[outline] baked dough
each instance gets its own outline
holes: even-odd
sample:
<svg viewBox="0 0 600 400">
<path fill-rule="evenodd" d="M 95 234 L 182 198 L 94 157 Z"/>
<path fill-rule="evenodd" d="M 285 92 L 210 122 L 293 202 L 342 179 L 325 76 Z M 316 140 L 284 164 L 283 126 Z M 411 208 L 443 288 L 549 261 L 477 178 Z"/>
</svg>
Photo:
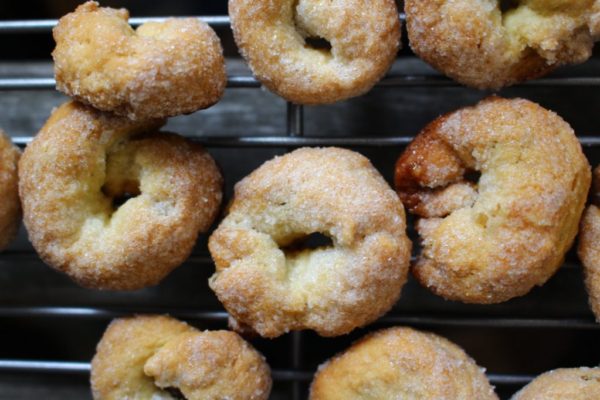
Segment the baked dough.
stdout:
<svg viewBox="0 0 600 400">
<path fill-rule="evenodd" d="M 600 191 L 600 167 L 596 167 L 594 171 L 594 187 L 592 195 L 593 202 L 586 210 L 582 219 L 580 230 L 578 253 L 583 265 L 585 277 L 585 281 L 589 296 L 590 305 L 598 321 L 600 321 L 600 210 L 597 205 L 600 199 L 599 195 Z"/>
<path fill-rule="evenodd" d="M 163 121 L 157 120 L 138 122 L 99 111 L 79 103 L 69 102 L 55 110 L 40 132 L 26 149 L 19 164 L 19 187 L 24 213 L 24 221 L 32 244 L 43 260 L 52 267 L 67 274 L 80 285 L 91 288 L 114 290 L 133 290 L 155 285 L 189 256 L 199 233 L 209 228 L 218 212 L 222 196 L 222 177 L 214 161 L 201 146 L 176 135 L 157 132 Z M 120 199 L 127 200 L 119 205 Z"/>
<path fill-rule="evenodd" d="M 376 332 L 360 340 L 345 351 L 320 366 L 311 386 L 310 400 L 374 400 L 387 399 L 420 400 L 428 399 L 443 400 L 498 400 L 482 369 L 458 346 L 439 336 L 429 333 L 424 333 L 408 328 L 391 328 Z"/>
<path fill-rule="evenodd" d="M 168 19 L 163 22 L 148 22 L 133 30 L 128 23 L 129 13 L 124 9 L 101 8 L 95 1 L 88 1 L 69 14 L 60 19 L 53 31 L 56 47 L 53 53 L 56 84 L 59 91 L 101 110 L 108 111 L 134 119 L 161 118 L 190 113 L 213 105 L 222 97 L 226 84 L 225 65 L 220 41 L 214 31 L 205 23 L 195 18 Z"/>
<path fill-rule="evenodd" d="M 396 166 L 396 188 L 406 207 L 418 216 L 417 229 L 422 241 L 422 250 L 413 266 L 413 273 L 421 284 L 447 299 L 473 303 L 499 303 L 527 293 L 535 286 L 544 284 L 560 266 L 575 237 L 590 185 L 590 167 L 572 128 L 557 115 L 528 100 L 491 97 L 476 105 L 440 117 L 425 128 L 413 141 L 399 159 Z"/>
<path fill-rule="evenodd" d="M 229 0 L 229 13 L 236 43 L 258 80 L 269 89 L 289 101 L 300 104 L 316 104 L 331 103 L 363 94 L 372 88 L 389 69 L 399 50 L 401 33 L 397 7 L 393 0 Z M 310 45 L 313 38 L 326 40 L 332 48 L 321 48 Z"/>
<path fill-rule="evenodd" d="M 275 337 L 292 330 L 312 329 L 324 336 L 337 336 L 369 323 L 388 311 L 396 301 L 406 280 L 411 246 L 407 236 L 404 210 L 398 197 L 366 158 L 352 151 L 336 148 L 302 148 L 267 162 L 236 185 L 234 197 L 226 217 L 209 238 L 209 249 L 216 266 L 216 272 L 210 279 L 210 285 L 235 321 L 234 327 L 248 326 L 264 337 Z M 316 232 L 331 238 L 331 243 L 314 248 L 303 248 L 301 241 Z"/>
<path fill-rule="evenodd" d="M 600 368 L 573 368 L 571 369 L 559 369 L 547 372 L 539 376 L 524 388 L 512 397 L 513 400 L 596 400 L 600 398 Z"/>
<path fill-rule="evenodd" d="M 165 316 L 139 316 L 114 320 L 103 335 L 91 364 L 91 383 L 94 400 L 119 400 L 126 399 L 173 400 L 179 398 L 175 393 L 182 395 L 187 400 L 267 400 L 270 392 L 271 382 L 270 370 L 263 357 L 255 349 L 236 334 L 228 331 L 200 331 L 184 323 Z"/>
<path fill-rule="evenodd" d="M 13 145 L 9 137 L 0 129 L 0 251 L 4 250 L 9 243 L 14 239 L 18 230 L 21 219 L 21 208 L 18 193 L 18 180 L 17 165 L 21 153 L 17 147 Z"/>
<path fill-rule="evenodd" d="M 405 7 L 408 33 L 411 47 L 418 56 L 446 75 L 463 84 L 482 89 L 496 89 L 541 76 L 562 65 L 582 63 L 591 56 L 594 42 L 600 39 L 600 0 L 519 0 L 513 1 L 483 0 L 405 0 Z M 503 9 L 507 3 L 513 3 L 508 9 Z"/>
</svg>

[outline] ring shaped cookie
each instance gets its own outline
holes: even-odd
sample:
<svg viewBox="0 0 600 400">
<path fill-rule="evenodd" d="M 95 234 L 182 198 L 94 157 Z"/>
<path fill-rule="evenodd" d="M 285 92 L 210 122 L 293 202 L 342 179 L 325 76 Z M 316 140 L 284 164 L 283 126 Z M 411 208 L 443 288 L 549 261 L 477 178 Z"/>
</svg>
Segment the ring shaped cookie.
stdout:
<svg viewBox="0 0 600 400">
<path fill-rule="evenodd" d="M 565 254 L 573 242 L 589 189 L 591 177 L 589 164 L 571 127 L 558 116 L 534 103 L 520 99 L 507 100 L 492 96 L 475 106 L 440 117 L 424 129 L 409 146 L 399 159 L 396 166 L 396 189 L 410 211 L 421 217 L 416 226 L 422 241 L 422 250 L 413 268 L 413 273 L 421 284 L 447 299 L 473 303 L 499 303 L 525 294 L 535 286 L 544 284 L 562 264 Z"/>
<path fill-rule="evenodd" d="M 511 2 L 496 0 L 439 0 L 435 1 L 405 0 L 405 7 L 408 33 L 411 47 L 418 56 L 446 75 L 465 85 L 483 89 L 496 89 L 541 76 L 564 64 L 582 63 L 591 56 L 594 42 L 600 38 L 600 0 L 516 0 Z M 512 3 L 506 10 L 506 3 Z"/>
<path fill-rule="evenodd" d="M 320 366 L 311 385 L 310 400 L 330 400 L 413 399 L 455 400 L 460 399 L 498 400 L 482 369 L 458 346 L 439 336 L 406 328 L 391 328 L 376 332 L 358 341 L 342 353 Z"/>
<path fill-rule="evenodd" d="M 74 102 L 69 102 L 58 108 L 24 152 L 19 165 L 19 185 L 25 224 L 34 247 L 47 264 L 66 273 L 77 282 L 86 287 L 115 290 L 132 290 L 156 284 L 189 256 L 199 232 L 207 230 L 218 212 L 221 199 L 222 177 L 212 158 L 198 145 L 173 134 L 155 133 L 163 121 L 138 122 L 104 113 Z M 120 199 L 127 200 L 119 205 Z"/>
<path fill-rule="evenodd" d="M 326 337 L 344 334 L 377 318 L 390 309 L 398 298 L 406 278 L 411 246 L 405 232 L 406 227 L 404 209 L 399 199 L 366 158 L 352 151 L 335 148 L 303 148 L 267 162 L 235 186 L 235 193 L 228 214 L 209 239 L 209 249 L 217 269 L 209 284 L 236 322 L 250 327 L 264 337 L 275 337 L 291 330 L 311 329 Z M 300 241 L 317 232 L 331 239 L 331 243 L 313 249 L 301 246 Z"/>
<path fill-rule="evenodd" d="M 594 171 L 594 192 L 592 196 L 593 202 L 586 210 L 582 219 L 580 231 L 578 250 L 578 254 L 583 264 L 586 284 L 589 296 L 589 302 L 597 320 L 600 320 L 600 209 L 598 206 L 600 198 L 600 167 L 596 167 Z"/>
<path fill-rule="evenodd" d="M 94 400 L 125 399 L 173 399 L 184 398 L 188 400 L 264 400 L 268 398 L 271 386 L 270 370 L 264 359 L 254 348 L 235 333 L 227 331 L 200 331 L 184 323 L 166 316 L 139 316 L 112 321 L 98 345 L 91 366 L 91 383 Z"/>
<path fill-rule="evenodd" d="M 511 400 L 590 400 L 600 398 L 600 368 L 572 368 L 570 369 L 559 369 L 547 372 L 539 376 L 511 398 Z"/>
<path fill-rule="evenodd" d="M 21 209 L 18 192 L 18 180 L 17 165 L 21 153 L 17 147 L 12 144 L 10 138 L 0 129 L 0 251 L 2 251 L 14 238 L 18 230 L 21 218 Z"/>
<path fill-rule="evenodd" d="M 236 43 L 258 80 L 275 93 L 292 102 L 300 104 L 314 104 L 331 103 L 363 94 L 372 88 L 388 70 L 393 62 L 400 46 L 400 26 L 397 9 L 394 0 L 229 0 L 229 13 Z M 331 48 L 319 48 L 310 45 L 311 39 L 325 39 Z"/>
<path fill-rule="evenodd" d="M 205 23 L 195 18 L 168 19 L 163 22 L 148 22 L 133 30 L 128 23 L 128 11 L 123 9 L 100 8 L 97 2 L 89 1 L 63 17 L 53 31 L 56 47 L 53 53 L 57 89 L 74 98 L 101 110 L 108 111 L 134 119 L 160 118 L 190 113 L 213 105 L 222 97 L 226 83 L 225 65 L 220 41 L 213 30 Z"/>
</svg>

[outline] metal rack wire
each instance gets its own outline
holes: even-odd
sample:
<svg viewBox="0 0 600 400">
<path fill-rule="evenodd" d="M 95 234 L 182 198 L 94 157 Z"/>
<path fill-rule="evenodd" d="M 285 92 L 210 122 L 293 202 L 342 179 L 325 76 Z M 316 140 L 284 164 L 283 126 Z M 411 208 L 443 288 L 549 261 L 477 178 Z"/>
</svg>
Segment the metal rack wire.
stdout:
<svg viewBox="0 0 600 400">
<path fill-rule="evenodd" d="M 304 137 L 304 107 L 287 102 L 287 124 L 285 136 L 243 136 L 227 137 L 207 136 L 196 139 L 208 147 L 282 147 L 321 146 L 374 147 L 403 146 L 410 142 L 413 136 L 376 137 L 366 134 L 362 137 Z M 451 317 L 440 315 L 403 316 L 387 315 L 379 321 L 385 325 L 402 324 L 414 326 L 443 326 L 501 328 L 569 329 L 598 331 L 600 326 L 589 318 L 517 318 L 466 316 Z M 0 318 L 67 318 L 87 320 L 94 319 L 106 320 L 125 315 L 147 312 L 159 313 L 168 312 L 177 317 L 188 320 L 207 321 L 217 321 L 224 324 L 227 319 L 227 313 L 219 311 L 209 311 L 132 308 L 128 309 L 85 307 L 31 307 L 18 305 L 0 307 Z M 83 362 L 10 359 L 0 359 L 0 372 L 36 374 L 89 374 L 90 364 Z M 300 399 L 302 391 L 299 385 L 311 380 L 313 372 L 305 370 L 301 360 L 303 333 L 292 333 L 290 350 L 290 369 L 275 369 L 272 374 L 275 381 L 289 382 L 293 384 L 293 399 Z M 386 76 L 378 85 L 384 87 L 455 87 L 456 83 L 444 77 L 423 75 Z M 55 82 L 51 77 L 43 78 L 26 77 L 18 78 L 0 78 L 0 91 L 55 89 Z M 39 20 L 35 21 L 0 21 L 0 34 L 18 34 L 47 32 L 56 24 L 56 20 Z M 588 77 L 556 77 L 536 80 L 523 84 L 529 86 L 600 86 L 600 76 Z M 494 385 L 521 385 L 530 381 L 533 376 L 520 374 L 493 374 L 488 375 Z M 229 88 L 259 88 L 260 84 L 251 76 L 230 76 L 228 82 Z M 228 27 L 229 19 L 225 16 L 199 17 L 214 27 Z M 600 136 L 587 135 L 580 138 L 583 146 L 600 146 Z M 150 21 L 159 21 L 165 18 L 133 18 L 129 21 L 135 26 Z M 24 146 L 33 138 L 27 136 L 13 137 L 15 143 Z M 211 263 L 210 259 L 207 255 L 198 257 L 198 262 Z"/>
</svg>

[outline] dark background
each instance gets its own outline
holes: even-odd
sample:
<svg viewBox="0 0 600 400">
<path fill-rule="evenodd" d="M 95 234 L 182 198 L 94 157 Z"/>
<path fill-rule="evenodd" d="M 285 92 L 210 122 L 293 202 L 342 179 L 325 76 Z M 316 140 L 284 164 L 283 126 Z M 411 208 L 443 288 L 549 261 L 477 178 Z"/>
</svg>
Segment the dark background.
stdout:
<svg viewBox="0 0 600 400">
<path fill-rule="evenodd" d="M 398 303 L 385 319 L 341 338 L 325 339 L 311 333 L 302 333 L 301 370 L 311 373 L 325 360 L 370 330 L 400 324 L 438 332 L 459 344 L 490 373 L 535 375 L 553 368 L 597 365 L 600 360 L 599 329 L 592 323 L 579 262 L 572 251 L 564 267 L 544 287 L 535 289 L 526 296 L 496 306 L 476 306 L 444 301 L 409 280 Z M 35 254 L 23 229 L 18 240 L 0 258 L 0 358 L 88 362 L 110 317 L 28 314 L 23 311 L 31 307 L 78 307 L 94 309 L 180 313 L 223 310 L 207 285 L 213 267 L 206 249 L 206 234 L 199 240 L 195 255 L 157 287 L 131 293 L 98 292 L 79 288 L 67 278 L 46 266 Z M 407 86 L 374 89 L 366 95 L 332 105 L 305 107 L 305 135 L 324 137 L 413 136 L 426 124 L 442 113 L 475 103 L 491 93 L 457 86 Z M 189 137 L 218 136 L 286 135 L 286 102 L 265 90 L 229 88 L 221 102 L 209 109 L 170 120 L 168 129 Z M 503 90 L 500 94 L 507 97 L 525 97 L 555 111 L 571 124 L 579 136 L 600 137 L 600 86 L 596 85 L 520 86 Z M 33 137 L 53 109 L 67 99 L 55 90 L 0 91 L 0 125 L 10 136 Z M 18 35 L 0 33 L 0 77 L 52 77 L 51 53 L 53 46 L 50 32 Z M 79 399 L 89 396 L 87 377 L 80 375 L 0 373 L 0 399 Z M 234 184 L 266 160 L 290 150 L 286 148 L 208 148 L 223 169 L 226 185 L 226 203 L 230 198 Z M 222 15 L 226 13 L 226 0 L 152 2 L 141 1 L 102 1 L 101 5 L 128 7 L 132 16 Z M 75 8 L 77 1 L 4 1 L 0 3 L 0 19 L 56 19 Z M 291 369 L 291 334 L 273 341 L 257 340 L 253 342 L 267 357 L 274 369 Z M 367 156 L 391 184 L 394 163 L 404 146 L 390 146 L 385 148 L 368 147 L 355 149 Z M 406 43 L 391 73 L 400 76 L 416 75 L 439 76 L 436 72 L 411 55 Z M 237 57 L 229 28 L 217 30 L 227 51 L 230 75 L 250 75 L 244 62 Z M 585 64 L 558 69 L 552 77 L 600 77 L 600 59 L 597 55 Z M 225 320 L 186 319 L 202 328 L 226 328 Z M 276 382 L 275 399 L 289 399 L 289 383 Z M 588 146 L 584 150 L 592 165 L 600 163 L 600 147 Z M 498 389 L 505 399 L 518 389 L 519 385 L 499 385 Z M 537 323 L 545 319 L 559 321 L 554 329 Z M 450 321 L 472 321 L 459 327 Z M 520 327 L 513 319 L 524 322 Z"/>
<path fill-rule="evenodd" d="M 108 6 L 117 8 L 124 7 L 130 11 L 130 15 L 138 17 L 167 16 L 210 15 L 222 15 L 227 14 L 227 2 L 219 0 L 173 1 L 147 1 L 143 0 L 131 1 L 119 1 L 110 0 L 101 2 L 101 6 Z M 2 1 L 0 7 L 0 18 L 8 20 L 39 19 L 58 19 L 63 15 L 75 9 L 77 5 L 85 2 L 70 0 L 52 1 L 48 0 L 18 1 Z M 25 46 L 17 35 L 5 35 L 2 40 L 0 59 L 10 60 L 16 58 L 39 59 L 47 58 L 54 45 L 50 35 L 46 34 L 29 35 Z"/>
</svg>

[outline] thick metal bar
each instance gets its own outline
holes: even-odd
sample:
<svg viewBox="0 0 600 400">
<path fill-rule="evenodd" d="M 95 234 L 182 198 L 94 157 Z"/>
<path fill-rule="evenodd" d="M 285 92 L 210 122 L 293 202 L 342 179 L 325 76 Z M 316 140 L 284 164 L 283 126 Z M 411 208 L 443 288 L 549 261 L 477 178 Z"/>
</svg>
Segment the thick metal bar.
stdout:
<svg viewBox="0 0 600 400">
<path fill-rule="evenodd" d="M 293 147 L 316 146 L 337 146 L 360 147 L 377 147 L 404 146 L 412 141 L 413 136 L 378 137 L 365 135 L 364 137 L 301 137 L 279 136 L 225 136 L 215 137 L 211 136 L 190 138 L 208 147 Z M 583 136 L 578 138 L 583 146 L 596 146 L 600 145 L 600 137 L 594 136 Z M 32 137 L 26 136 L 12 137 L 13 143 L 23 147 L 32 140 Z"/>
<path fill-rule="evenodd" d="M 432 316 L 401 316 L 387 315 L 380 319 L 379 323 L 385 324 L 423 326 L 449 326 L 472 327 L 511 328 L 560 329 L 600 330 L 600 324 L 595 323 L 592 318 L 588 319 L 580 318 L 514 318 L 496 317 L 492 318 Z M 156 314 L 164 314 L 168 313 L 176 317 L 189 320 L 205 320 L 226 322 L 228 315 L 225 311 L 197 311 L 181 309 L 139 308 L 123 309 L 84 307 L 0 307 L 0 318 L 7 317 L 71 317 L 109 319 L 127 315 L 151 313 Z"/>
<path fill-rule="evenodd" d="M 20 34 L 27 33 L 41 33 L 48 32 L 57 24 L 58 20 L 54 19 L 41 19 L 39 20 L 8 20 L 0 21 L 0 34 L 5 33 L 16 33 Z M 230 24 L 230 20 L 228 16 L 199 16 L 197 17 L 207 23 L 214 28 L 228 27 Z M 129 19 L 130 25 L 136 27 L 147 22 L 158 22 L 163 21 L 170 17 L 135 17 Z M 405 21 L 405 13 L 400 13 L 399 16 L 400 20 Z M 180 19 L 185 17 L 176 17 Z"/>
<path fill-rule="evenodd" d="M 0 81 L 0 90 L 36 90 L 55 89 L 55 80 L 52 78 L 2 78 Z"/>
<path fill-rule="evenodd" d="M 8 20 L 0 21 L 0 33 L 16 33 L 20 34 L 27 33 L 44 33 L 49 31 L 57 24 L 57 20 L 51 19 L 42 19 L 38 20 Z"/>
<path fill-rule="evenodd" d="M 29 33 L 43 33 L 48 32 L 56 25 L 58 21 L 54 19 L 45 19 L 41 20 L 10 20 L 0 21 L 0 33 L 16 33 L 20 34 Z M 198 18 L 204 21 L 213 27 L 228 27 L 230 23 L 228 16 L 201 16 L 196 18 Z M 129 21 L 130 25 L 136 27 L 147 22 L 160 22 L 165 20 L 169 17 L 142 17 L 140 18 L 130 18 Z"/>
<path fill-rule="evenodd" d="M 535 377 L 530 375 L 503 374 L 487 374 L 488 378 L 492 385 L 500 386 L 504 386 L 508 385 L 513 386 L 523 386 L 531 382 Z"/>
<path fill-rule="evenodd" d="M 91 368 L 90 363 L 84 362 L 58 361 L 28 360 L 17 360 L 5 359 L 0 361 L 0 372 L 23 373 L 72 374 L 88 374 Z M 307 381 L 313 378 L 311 372 L 304 372 L 296 370 L 273 370 L 272 375 L 273 379 L 279 381 Z"/>
<path fill-rule="evenodd" d="M 376 86 L 381 87 L 465 87 L 459 83 L 441 75 L 388 75 L 378 82 Z M 600 77 L 548 77 L 522 82 L 514 86 L 556 87 L 571 86 L 600 86 Z"/>
<path fill-rule="evenodd" d="M 66 374 L 70 373 L 85 374 L 89 373 L 90 369 L 90 364 L 86 362 L 49 361 L 27 360 L 0 360 L 0 372 L 17 372 L 40 373 L 49 373 Z"/>
<path fill-rule="evenodd" d="M 299 383 L 300 382 L 306 382 L 312 380 L 313 377 L 313 373 L 307 371 L 295 370 L 272 370 L 272 376 L 275 381 L 290 381 Z"/>
<path fill-rule="evenodd" d="M 120 309 L 112 309 L 89 307 L 0 307 L 0 318 L 5 317 L 25 317 L 29 318 L 36 317 L 56 317 L 60 318 L 64 317 L 102 319 L 111 319 L 129 315 L 140 314 L 170 314 L 182 319 L 208 321 L 218 321 L 225 322 L 229 315 L 223 311 L 203 311 L 181 310 L 152 308 Z"/>
<path fill-rule="evenodd" d="M 31 360 L 15 360 L 5 359 L 0 361 L 0 372 L 17 373 L 64 374 L 88 374 L 90 371 L 90 364 L 86 362 L 51 361 Z M 272 370 L 272 376 L 275 381 L 307 382 L 312 380 L 313 373 L 309 371 L 295 370 L 276 370 Z M 528 375 L 504 374 L 488 374 L 489 381 L 495 385 L 523 385 L 528 383 L 535 377 Z"/>
<path fill-rule="evenodd" d="M 388 315 L 378 321 L 388 324 L 412 325 L 425 326 L 443 326 L 466 327 L 516 328 L 555 329 L 600 330 L 600 324 L 596 323 L 593 319 L 562 318 L 506 318 L 502 317 L 490 318 L 466 317 L 416 316 L 392 316 Z"/>
<path fill-rule="evenodd" d="M 90 363 L 86 362 L 56 361 L 30 360 L 0 359 L 0 372 L 19 373 L 59 374 L 88 374 L 91 369 Z M 272 370 L 272 378 L 277 381 L 308 381 L 312 379 L 312 373 L 296 370 Z"/>
<path fill-rule="evenodd" d="M 2 78 L 0 81 L 0 91 L 5 90 L 5 91 L 12 90 L 51 90 L 55 88 L 55 80 L 52 78 Z M 227 83 L 227 87 L 232 88 L 258 88 L 262 85 L 253 76 L 230 76 Z"/>
<path fill-rule="evenodd" d="M 261 88 L 261 83 L 256 80 L 253 76 L 228 76 L 227 87 L 230 88 Z"/>
<path fill-rule="evenodd" d="M 409 136 L 403 137 L 376 138 L 378 137 L 350 138 L 343 137 L 337 138 L 333 137 L 327 138 L 305 137 L 277 136 L 225 136 L 221 137 L 196 137 L 192 139 L 209 147 L 292 147 L 315 146 L 366 146 L 371 147 L 394 146 L 406 145 L 413 139 Z M 29 143 L 33 137 L 12 137 L 13 143 L 23 146 Z"/>
<path fill-rule="evenodd" d="M 443 76 L 435 75 L 425 75 L 421 76 L 407 75 L 390 75 L 383 78 L 376 86 L 385 88 L 398 87 L 462 87 L 460 84 Z M 17 90 L 49 90 L 55 88 L 55 82 L 53 78 L 37 78 L 22 77 L 18 78 L 4 78 L 0 79 L 0 91 Z M 522 86 L 546 86 L 550 87 L 571 86 L 600 86 L 600 77 L 554 77 L 529 81 L 521 83 Z M 262 85 L 252 76 L 229 76 L 227 86 L 229 88 L 258 88 Z M 301 108 L 298 112 L 302 113 Z"/>
<path fill-rule="evenodd" d="M 287 135 L 293 137 L 300 137 L 304 135 L 304 107 L 301 105 L 294 104 L 288 101 L 287 106 Z"/>
</svg>

